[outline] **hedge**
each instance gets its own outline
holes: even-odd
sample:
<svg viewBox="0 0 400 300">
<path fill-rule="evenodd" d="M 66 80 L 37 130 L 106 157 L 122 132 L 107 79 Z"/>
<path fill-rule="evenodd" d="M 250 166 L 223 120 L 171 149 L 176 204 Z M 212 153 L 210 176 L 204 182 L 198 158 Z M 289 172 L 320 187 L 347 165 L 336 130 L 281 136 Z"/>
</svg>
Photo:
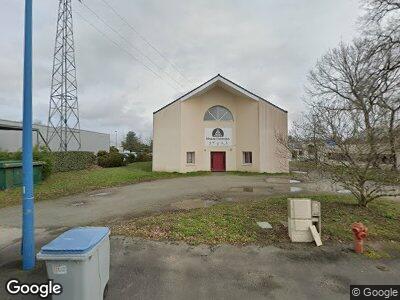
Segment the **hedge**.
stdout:
<svg viewBox="0 0 400 300">
<path fill-rule="evenodd" d="M 80 170 L 84 169 L 89 168 L 96 164 L 96 157 L 94 153 L 90 152 L 75 151 L 65 152 L 50 152 L 45 149 L 38 150 L 40 149 L 36 146 L 33 150 L 33 157 L 34 161 L 40 161 L 45 162 L 43 169 L 43 177 L 44 179 L 50 176 L 51 173 L 56 172 L 62 172 L 74 170 Z M 22 160 L 22 152 L 20 151 L 14 152 L 0 151 L 0 160 Z"/>
<path fill-rule="evenodd" d="M 99 152 L 97 156 L 97 161 L 98 165 L 104 168 L 116 167 L 125 166 L 126 162 L 123 154 L 115 152 L 111 152 L 106 154 Z"/>
<path fill-rule="evenodd" d="M 49 152 L 53 166 L 52 171 L 55 172 L 62 172 L 74 170 L 79 170 L 86 169 L 96 164 L 96 157 L 93 152 L 83 151 L 70 151 L 66 152 Z"/>
</svg>

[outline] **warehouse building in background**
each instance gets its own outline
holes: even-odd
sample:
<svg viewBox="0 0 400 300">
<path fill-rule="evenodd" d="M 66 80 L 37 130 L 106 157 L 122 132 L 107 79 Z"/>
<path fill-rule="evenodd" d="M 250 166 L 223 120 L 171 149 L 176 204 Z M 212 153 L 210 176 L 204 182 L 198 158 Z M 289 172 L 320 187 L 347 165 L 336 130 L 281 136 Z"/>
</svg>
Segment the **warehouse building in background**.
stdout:
<svg viewBox="0 0 400 300">
<path fill-rule="evenodd" d="M 153 113 L 153 171 L 183 172 L 202 171 L 234 171 L 265 172 L 289 172 L 288 158 L 288 152 L 278 141 L 278 137 L 287 138 L 288 126 L 287 111 L 284 110 L 227 79 L 219 74 L 203 84 Z"/>
<path fill-rule="evenodd" d="M 22 123 L 20 122 L 5 120 L 0 120 L 0 151 L 5 151 L 14 152 L 22 149 Z M 110 146 L 110 134 L 96 132 L 84 130 L 80 130 L 81 142 L 81 147 L 80 151 L 88 151 L 97 153 L 98 151 L 103 150 L 108 151 Z M 33 125 L 33 145 L 46 146 L 45 142 L 47 131 L 47 126 L 43 125 Z M 55 137 L 48 146 L 53 151 L 58 151 L 60 141 Z M 72 139 L 70 145 L 71 150 L 77 149 L 77 146 Z"/>
</svg>

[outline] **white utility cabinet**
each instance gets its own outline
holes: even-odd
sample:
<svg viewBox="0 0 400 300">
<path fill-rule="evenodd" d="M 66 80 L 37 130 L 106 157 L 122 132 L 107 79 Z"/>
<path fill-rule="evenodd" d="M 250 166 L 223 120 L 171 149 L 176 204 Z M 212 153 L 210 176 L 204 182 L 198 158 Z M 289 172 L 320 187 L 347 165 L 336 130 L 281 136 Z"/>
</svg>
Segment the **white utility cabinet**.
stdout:
<svg viewBox="0 0 400 300">
<path fill-rule="evenodd" d="M 310 226 L 315 225 L 318 231 L 319 235 L 321 235 L 321 211 L 320 202 L 309 199 L 303 198 L 288 198 L 288 230 L 289 236 L 292 242 L 313 242 L 314 239 L 310 230 Z"/>
</svg>

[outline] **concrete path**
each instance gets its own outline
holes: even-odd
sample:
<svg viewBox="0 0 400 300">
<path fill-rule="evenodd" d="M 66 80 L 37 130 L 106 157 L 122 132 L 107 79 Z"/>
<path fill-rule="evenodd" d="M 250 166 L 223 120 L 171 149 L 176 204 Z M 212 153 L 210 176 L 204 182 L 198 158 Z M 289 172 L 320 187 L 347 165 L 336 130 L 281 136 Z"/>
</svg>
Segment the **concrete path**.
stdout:
<svg viewBox="0 0 400 300">
<path fill-rule="evenodd" d="M 290 249 L 281 249 L 274 247 L 258 247 L 254 246 L 238 247 L 227 245 L 212 247 L 202 245 L 194 247 L 183 243 L 175 243 L 148 241 L 142 239 L 117 237 L 112 236 L 111 241 L 111 263 L 109 289 L 106 299 L 349 299 L 349 284 L 397 284 L 400 277 L 400 260 L 372 260 L 353 254 L 347 247 L 327 244 L 318 248 L 311 245 L 291 245 Z M 260 176 L 240 176 L 223 174 L 210 176 L 169 179 L 115 188 L 37 203 L 36 208 L 36 244 L 37 250 L 67 228 L 101 221 L 107 219 L 170 209 L 176 202 L 194 199 L 218 198 L 223 201 L 245 200 L 263 198 L 267 195 L 290 193 L 290 186 L 303 188 L 302 192 L 312 192 L 316 189 L 301 183 L 289 184 L 288 178 Z M 47 278 L 44 264 L 39 262 L 36 269 L 30 272 L 20 271 L 20 233 L 21 211 L 20 207 L 11 207 L 0 210 L 0 286 L 4 287 L 9 278 L 17 278 L 24 282 L 45 282 Z M 38 299 L 38 297 L 11 297 L 0 287 L 0 299 Z"/>
<path fill-rule="evenodd" d="M 46 230 L 66 229 L 71 227 L 88 225 L 116 218 L 142 214 L 177 208 L 173 204 L 182 201 L 212 197 L 218 196 L 223 200 L 239 200 L 243 198 L 255 199 L 268 195 L 289 192 L 289 178 L 268 178 L 264 175 L 250 176 L 227 175 L 222 173 L 207 176 L 191 177 L 184 177 L 172 179 L 159 180 L 112 188 L 60 198 L 61 199 L 37 202 L 35 206 L 35 224 L 36 236 L 46 236 Z M 0 209 L 0 250 L 19 243 L 21 235 L 21 206 Z M 252 187 L 252 192 L 244 192 L 243 187 Z"/>
<path fill-rule="evenodd" d="M 195 198 L 207 193 L 224 192 L 231 192 L 232 196 L 239 195 L 242 188 L 248 186 L 255 187 L 252 193 L 253 196 L 260 195 L 266 195 L 288 191 L 288 179 L 279 179 L 274 183 L 269 183 L 265 181 L 266 176 L 250 176 L 218 175 L 179 178 L 153 181 L 108 189 L 90 193 L 85 193 L 55 200 L 36 202 L 36 228 L 53 228 L 83 225 L 109 218 L 160 210 L 172 203 L 185 199 Z M 0 209 L 0 226 L 7 227 L 21 227 L 21 206 Z M 277 186 L 271 190 L 272 185 Z"/>
</svg>

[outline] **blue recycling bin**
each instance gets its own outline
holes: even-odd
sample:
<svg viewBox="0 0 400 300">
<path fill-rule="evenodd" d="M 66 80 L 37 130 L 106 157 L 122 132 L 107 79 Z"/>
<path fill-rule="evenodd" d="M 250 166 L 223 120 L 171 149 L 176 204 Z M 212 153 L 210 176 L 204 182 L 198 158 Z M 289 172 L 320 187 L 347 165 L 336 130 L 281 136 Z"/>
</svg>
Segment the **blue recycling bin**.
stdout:
<svg viewBox="0 0 400 300">
<path fill-rule="evenodd" d="M 104 296 L 104 292 L 109 279 L 110 253 L 109 235 L 111 231 L 106 227 L 80 227 L 66 231 L 48 244 L 42 247 L 40 252 L 37 255 L 38 260 L 45 260 L 48 277 L 61 285 L 64 291 L 59 295 L 53 295 L 53 299 L 84 300 L 102 300 Z"/>
</svg>

